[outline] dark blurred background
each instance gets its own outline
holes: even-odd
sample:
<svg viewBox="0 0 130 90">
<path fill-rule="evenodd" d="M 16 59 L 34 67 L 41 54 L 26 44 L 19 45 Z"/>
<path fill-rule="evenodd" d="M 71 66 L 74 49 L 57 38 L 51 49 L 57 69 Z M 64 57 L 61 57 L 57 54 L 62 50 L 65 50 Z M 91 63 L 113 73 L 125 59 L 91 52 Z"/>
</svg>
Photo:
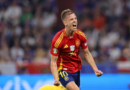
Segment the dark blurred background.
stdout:
<svg viewBox="0 0 130 90">
<path fill-rule="evenodd" d="M 78 28 L 82 30 L 85 34 L 87 38 L 88 42 L 89 49 L 99 69 L 106 73 L 130 73 L 130 0 L 0 0 L 0 74 L 33 74 L 50 73 L 50 56 L 51 58 L 50 52 L 51 42 L 55 34 L 59 31 L 64 28 L 63 24 L 60 18 L 60 13 L 65 9 L 70 9 L 74 11 L 77 16 L 78 20 Z M 83 61 L 83 65 L 81 73 L 93 73 L 93 70 L 86 62 L 81 49 L 80 56 Z"/>
</svg>

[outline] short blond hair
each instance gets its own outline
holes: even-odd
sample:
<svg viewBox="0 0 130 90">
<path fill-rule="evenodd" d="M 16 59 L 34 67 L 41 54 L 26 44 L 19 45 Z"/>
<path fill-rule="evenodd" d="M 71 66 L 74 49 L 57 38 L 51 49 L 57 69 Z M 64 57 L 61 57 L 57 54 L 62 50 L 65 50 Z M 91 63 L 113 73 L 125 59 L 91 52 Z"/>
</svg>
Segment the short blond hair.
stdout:
<svg viewBox="0 0 130 90">
<path fill-rule="evenodd" d="M 61 14 L 61 20 L 63 21 L 65 19 L 66 15 L 69 15 L 75 13 L 73 11 L 69 9 L 66 9 L 62 11 Z"/>
</svg>

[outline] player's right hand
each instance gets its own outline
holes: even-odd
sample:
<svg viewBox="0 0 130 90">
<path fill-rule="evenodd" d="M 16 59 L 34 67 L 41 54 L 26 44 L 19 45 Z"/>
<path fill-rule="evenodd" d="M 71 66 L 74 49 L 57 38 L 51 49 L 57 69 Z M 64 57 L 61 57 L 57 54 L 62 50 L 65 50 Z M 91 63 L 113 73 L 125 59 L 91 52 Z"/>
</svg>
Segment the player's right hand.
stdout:
<svg viewBox="0 0 130 90">
<path fill-rule="evenodd" d="M 61 83 L 57 80 L 55 80 L 54 83 L 55 86 L 59 86 L 60 84 Z"/>
</svg>

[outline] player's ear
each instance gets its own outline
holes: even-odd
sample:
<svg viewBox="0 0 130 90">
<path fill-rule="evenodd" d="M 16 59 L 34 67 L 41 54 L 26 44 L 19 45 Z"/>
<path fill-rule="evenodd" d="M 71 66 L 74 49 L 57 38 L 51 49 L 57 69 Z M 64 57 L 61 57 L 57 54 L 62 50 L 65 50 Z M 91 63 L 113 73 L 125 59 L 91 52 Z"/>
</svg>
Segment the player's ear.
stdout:
<svg viewBox="0 0 130 90">
<path fill-rule="evenodd" d="M 66 27 L 67 24 L 66 21 L 64 19 L 63 23 Z"/>
</svg>

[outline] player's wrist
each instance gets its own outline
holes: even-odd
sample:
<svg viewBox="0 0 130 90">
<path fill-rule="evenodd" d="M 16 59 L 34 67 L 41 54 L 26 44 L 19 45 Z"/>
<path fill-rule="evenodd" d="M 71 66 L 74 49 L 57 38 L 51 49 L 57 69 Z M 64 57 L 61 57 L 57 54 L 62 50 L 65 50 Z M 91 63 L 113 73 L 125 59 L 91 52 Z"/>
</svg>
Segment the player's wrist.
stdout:
<svg viewBox="0 0 130 90">
<path fill-rule="evenodd" d="M 55 81 L 59 81 L 58 78 L 54 78 Z"/>
<path fill-rule="evenodd" d="M 95 68 L 93 69 L 95 73 L 96 72 L 98 71 L 98 68 Z"/>
</svg>

